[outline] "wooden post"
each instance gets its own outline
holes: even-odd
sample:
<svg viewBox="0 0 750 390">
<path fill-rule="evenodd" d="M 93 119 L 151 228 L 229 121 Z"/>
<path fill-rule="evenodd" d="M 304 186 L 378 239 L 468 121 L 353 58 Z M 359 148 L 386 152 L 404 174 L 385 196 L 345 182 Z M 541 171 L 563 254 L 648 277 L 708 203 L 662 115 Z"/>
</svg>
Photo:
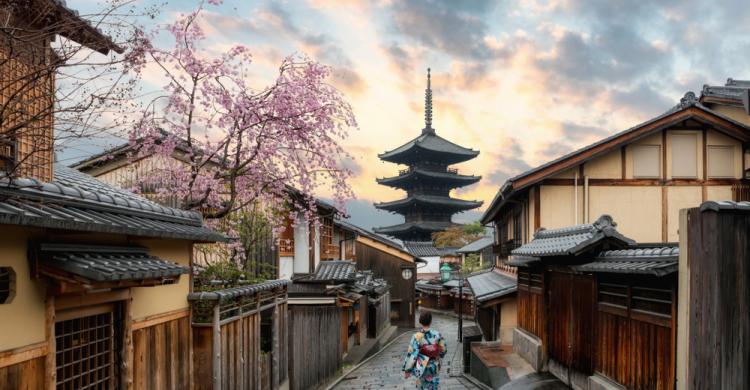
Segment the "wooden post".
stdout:
<svg viewBox="0 0 750 390">
<path fill-rule="evenodd" d="M 127 390 L 132 390 L 134 386 L 134 369 L 134 351 L 133 347 L 131 305 L 132 307 L 132 298 L 128 298 L 122 302 L 123 324 L 123 348 L 122 352 L 123 368 L 121 374 L 122 378 L 121 381 Z"/>
<path fill-rule="evenodd" d="M 280 352 L 279 335 L 280 331 L 279 310 L 278 304 L 275 296 L 274 298 L 275 304 L 273 309 L 272 324 L 272 359 L 271 363 L 272 369 L 272 379 L 271 388 L 276 390 L 279 386 L 279 356 Z"/>
<path fill-rule="evenodd" d="M 261 314 L 260 310 L 261 302 L 261 293 L 256 293 L 256 314 L 254 318 L 255 325 L 254 340 L 256 340 L 255 345 L 255 358 L 257 363 L 255 366 L 254 371 L 255 387 L 253 388 L 260 389 L 261 387 L 261 366 L 260 361 L 261 355 L 260 342 Z"/>
<path fill-rule="evenodd" d="M 220 313 L 220 302 L 217 301 L 213 309 L 213 337 L 212 350 L 213 360 L 212 364 L 213 384 L 214 390 L 220 390 L 222 387 L 222 381 L 221 374 L 222 370 L 221 363 L 221 336 Z"/>
<path fill-rule="evenodd" d="M 45 390 L 56 390 L 56 352 L 55 329 L 55 297 L 52 295 L 48 295 L 45 304 L 45 335 L 47 343 L 47 354 L 45 358 Z"/>
</svg>

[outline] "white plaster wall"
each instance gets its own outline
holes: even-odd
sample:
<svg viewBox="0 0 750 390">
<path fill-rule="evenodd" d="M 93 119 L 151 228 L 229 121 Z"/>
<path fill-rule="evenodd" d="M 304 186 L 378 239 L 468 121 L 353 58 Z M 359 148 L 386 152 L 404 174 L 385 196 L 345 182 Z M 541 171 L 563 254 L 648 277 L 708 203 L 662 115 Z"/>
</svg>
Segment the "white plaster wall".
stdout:
<svg viewBox="0 0 750 390">
<path fill-rule="evenodd" d="M 280 257 L 279 275 L 279 279 L 290 279 L 294 272 L 294 257 L 284 256 L 286 257 Z"/>
<path fill-rule="evenodd" d="M 308 273 L 312 271 L 309 268 L 309 232 L 307 224 L 300 217 L 298 221 L 298 226 L 294 228 L 294 248 L 293 271 L 295 273 Z"/>
<path fill-rule="evenodd" d="M 438 273 L 440 266 L 440 256 L 435 256 L 433 257 L 423 257 L 423 259 L 427 261 L 427 265 L 422 267 L 417 268 L 417 274 L 424 273 Z"/>
</svg>

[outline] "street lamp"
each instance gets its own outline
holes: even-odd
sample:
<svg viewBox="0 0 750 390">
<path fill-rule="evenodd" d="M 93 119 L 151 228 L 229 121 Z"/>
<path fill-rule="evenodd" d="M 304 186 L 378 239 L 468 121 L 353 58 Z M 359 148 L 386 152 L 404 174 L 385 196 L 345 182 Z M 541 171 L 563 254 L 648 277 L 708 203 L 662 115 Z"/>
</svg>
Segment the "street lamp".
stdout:
<svg viewBox="0 0 750 390">
<path fill-rule="evenodd" d="M 463 283 L 464 285 L 463 277 L 462 268 L 460 264 L 458 268 L 459 284 L 459 295 L 458 300 L 459 298 L 458 329 L 458 342 L 461 343 L 462 341 L 462 336 L 463 314 Z"/>
<path fill-rule="evenodd" d="M 450 280 L 451 278 L 452 271 L 453 271 L 451 267 L 448 263 L 443 263 L 443 264 L 440 269 L 441 279 L 443 283 L 444 283 Z"/>
</svg>

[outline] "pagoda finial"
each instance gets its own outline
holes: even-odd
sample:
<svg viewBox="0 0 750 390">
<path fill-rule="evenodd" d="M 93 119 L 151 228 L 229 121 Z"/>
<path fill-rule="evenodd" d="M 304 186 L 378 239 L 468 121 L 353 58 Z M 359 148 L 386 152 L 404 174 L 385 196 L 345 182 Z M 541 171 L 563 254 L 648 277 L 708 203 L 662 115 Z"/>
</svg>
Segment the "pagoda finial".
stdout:
<svg viewBox="0 0 750 390">
<path fill-rule="evenodd" d="M 434 133 L 434 129 L 432 127 L 432 101 L 431 78 L 431 70 L 429 67 L 427 70 L 427 87 L 425 91 L 425 128 L 423 129 L 423 133 Z"/>
</svg>

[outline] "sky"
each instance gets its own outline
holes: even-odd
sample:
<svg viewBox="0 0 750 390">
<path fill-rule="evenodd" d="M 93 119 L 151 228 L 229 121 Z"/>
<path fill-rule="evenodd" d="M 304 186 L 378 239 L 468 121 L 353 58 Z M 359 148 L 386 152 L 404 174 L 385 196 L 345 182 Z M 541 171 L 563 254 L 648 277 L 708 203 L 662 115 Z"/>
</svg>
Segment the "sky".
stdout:
<svg viewBox="0 0 750 390">
<path fill-rule="evenodd" d="M 636 1 L 532 0 L 498 1 L 479 0 L 427 1 L 304 0 L 288 1 L 225 1 L 221 6 L 206 6 L 202 22 L 212 48 L 221 49 L 238 43 L 249 46 L 254 56 L 253 70 L 259 87 L 269 84 L 282 58 L 293 53 L 304 54 L 333 68 L 331 83 L 343 93 L 352 106 L 359 125 L 343 143 L 354 158 L 352 186 L 358 197 L 347 205 L 353 222 L 367 228 L 399 223 L 403 218 L 373 209 L 372 202 L 399 199 L 405 193 L 376 184 L 375 178 L 393 176 L 403 167 L 379 161 L 377 154 L 397 147 L 418 135 L 424 126 L 424 94 L 427 67 L 431 68 L 434 103 L 433 126 L 439 135 L 458 144 L 481 151 L 477 159 L 455 166 L 460 173 L 482 175 L 480 183 L 453 192 L 453 196 L 486 202 L 480 210 L 455 215 L 457 223 L 477 220 L 504 181 L 512 176 L 664 112 L 679 101 L 686 91 L 699 92 L 704 84 L 723 85 L 727 78 L 750 79 L 750 7 L 742 0 L 713 2 L 665 0 Z M 199 4 L 188 0 L 167 2 L 137 1 L 138 6 L 158 5 L 161 13 L 147 24 L 165 23 Z M 108 139 L 60 152 L 60 160 L 71 163 L 120 141 Z M 68 0 L 68 5 L 85 13 L 98 7 L 93 0 Z M 160 76 L 144 78 L 149 88 L 160 88 Z"/>
</svg>

